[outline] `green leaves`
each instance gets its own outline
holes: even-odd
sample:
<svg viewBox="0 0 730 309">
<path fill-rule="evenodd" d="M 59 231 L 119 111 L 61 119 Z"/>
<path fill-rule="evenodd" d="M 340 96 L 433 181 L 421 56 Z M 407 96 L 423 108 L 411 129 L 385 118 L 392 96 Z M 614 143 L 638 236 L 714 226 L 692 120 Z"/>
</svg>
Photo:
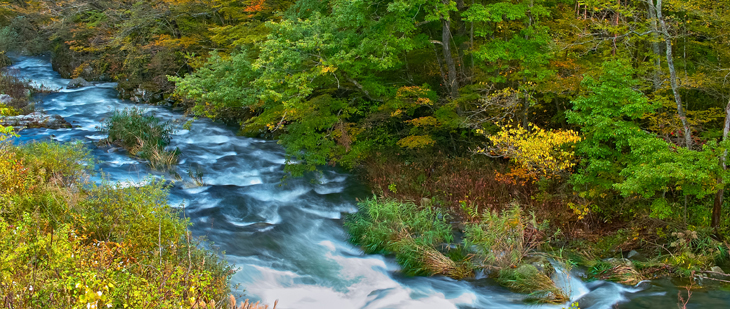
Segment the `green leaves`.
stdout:
<svg viewBox="0 0 730 309">
<path fill-rule="evenodd" d="M 582 163 L 583 169 L 572 178 L 577 189 L 584 186 L 596 187 L 602 190 L 610 190 L 614 184 L 622 181 L 621 171 L 628 163 L 626 154 L 630 151 L 629 141 L 638 137 L 646 137 L 650 135 L 642 130 L 634 120 L 638 119 L 645 113 L 652 112 L 656 107 L 650 104 L 643 94 L 633 89 L 639 82 L 632 77 L 633 69 L 624 62 L 616 61 L 603 63 L 603 73 L 598 81 L 587 75 L 581 85 L 587 89 L 588 95 L 580 97 L 573 101 L 573 110 L 566 113 L 568 122 L 582 126 L 581 132 L 585 135 L 585 140 L 578 144 L 577 153 L 585 157 Z"/>
</svg>

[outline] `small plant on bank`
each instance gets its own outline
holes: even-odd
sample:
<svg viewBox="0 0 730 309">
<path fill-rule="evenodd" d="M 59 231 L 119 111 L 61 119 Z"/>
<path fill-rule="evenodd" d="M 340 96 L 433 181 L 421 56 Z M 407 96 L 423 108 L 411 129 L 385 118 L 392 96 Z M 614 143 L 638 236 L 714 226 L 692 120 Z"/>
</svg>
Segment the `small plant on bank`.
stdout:
<svg viewBox="0 0 730 309">
<path fill-rule="evenodd" d="M 136 108 L 129 108 L 122 110 L 116 110 L 110 117 L 106 119 L 101 128 L 101 131 L 108 134 L 106 142 L 118 145 L 124 148 L 132 154 L 148 161 L 151 167 L 156 170 L 167 170 L 172 168 L 178 161 L 178 150 L 170 151 L 164 149 L 169 143 L 173 132 L 172 125 L 168 122 L 163 122 L 151 115 L 145 115 L 143 110 Z"/>
</svg>

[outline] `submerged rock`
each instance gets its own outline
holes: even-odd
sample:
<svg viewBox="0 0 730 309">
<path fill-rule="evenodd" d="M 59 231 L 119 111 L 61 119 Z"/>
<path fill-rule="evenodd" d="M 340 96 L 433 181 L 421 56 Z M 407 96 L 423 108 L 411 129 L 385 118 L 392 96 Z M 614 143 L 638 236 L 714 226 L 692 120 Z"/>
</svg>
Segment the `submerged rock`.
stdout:
<svg viewBox="0 0 730 309">
<path fill-rule="evenodd" d="M 73 126 L 60 116 L 58 115 L 50 115 L 37 112 L 26 115 L 14 116 L 0 118 L 0 125 L 7 126 L 12 126 L 16 129 L 33 128 L 46 128 L 51 129 L 70 128 Z"/>
<path fill-rule="evenodd" d="M 66 87 L 68 89 L 72 89 L 76 88 L 92 86 L 93 84 L 89 82 L 84 79 L 79 77 L 80 78 L 76 78 L 70 81 Z"/>
</svg>

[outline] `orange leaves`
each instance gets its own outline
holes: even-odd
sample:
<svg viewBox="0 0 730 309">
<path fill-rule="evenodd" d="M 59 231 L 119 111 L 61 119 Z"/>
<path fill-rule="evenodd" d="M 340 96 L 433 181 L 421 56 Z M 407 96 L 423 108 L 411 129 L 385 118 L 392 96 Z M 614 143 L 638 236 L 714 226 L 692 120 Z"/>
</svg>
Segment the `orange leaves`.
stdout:
<svg viewBox="0 0 730 309">
<path fill-rule="evenodd" d="M 244 12 L 251 13 L 255 13 L 263 11 L 266 9 L 265 2 L 265 0 L 253 0 L 250 5 L 243 9 Z"/>
<path fill-rule="evenodd" d="M 420 86 L 405 86 L 400 88 L 399 88 L 396 95 L 396 99 L 405 103 L 408 103 L 408 105 L 418 106 L 427 105 L 433 105 L 433 101 L 427 97 L 430 90 L 424 87 Z"/>
</svg>

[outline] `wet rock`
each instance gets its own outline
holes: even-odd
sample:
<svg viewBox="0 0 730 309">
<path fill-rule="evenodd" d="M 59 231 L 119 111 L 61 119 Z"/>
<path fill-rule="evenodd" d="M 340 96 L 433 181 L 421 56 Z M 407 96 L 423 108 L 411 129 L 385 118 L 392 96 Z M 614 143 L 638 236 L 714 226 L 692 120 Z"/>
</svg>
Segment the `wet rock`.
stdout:
<svg viewBox="0 0 730 309">
<path fill-rule="evenodd" d="M 636 261 L 640 261 L 642 262 L 647 261 L 646 257 L 634 250 L 632 250 L 628 253 L 627 257 L 628 259 Z"/>
<path fill-rule="evenodd" d="M 93 84 L 89 82 L 84 79 L 79 77 L 80 78 L 76 78 L 70 81 L 66 87 L 68 89 L 72 89 L 76 88 L 92 86 Z"/>
<path fill-rule="evenodd" d="M 13 99 L 10 95 L 4 94 L 0 94 L 0 104 L 9 104 Z"/>
<path fill-rule="evenodd" d="M 524 260 L 524 264 L 530 264 L 536 268 L 539 271 L 549 277 L 555 272 L 554 268 L 552 264 L 549 259 L 545 256 L 541 255 L 537 255 L 528 257 Z"/>
<path fill-rule="evenodd" d="M 50 115 L 37 112 L 26 115 L 15 116 L 0 118 L 0 125 L 7 126 L 12 126 L 16 129 L 33 128 L 46 128 L 51 129 L 70 128 L 73 126 L 60 116 L 58 115 Z"/>
<path fill-rule="evenodd" d="M 709 270 L 716 273 L 725 274 L 725 272 L 718 266 L 714 266 Z"/>
</svg>

